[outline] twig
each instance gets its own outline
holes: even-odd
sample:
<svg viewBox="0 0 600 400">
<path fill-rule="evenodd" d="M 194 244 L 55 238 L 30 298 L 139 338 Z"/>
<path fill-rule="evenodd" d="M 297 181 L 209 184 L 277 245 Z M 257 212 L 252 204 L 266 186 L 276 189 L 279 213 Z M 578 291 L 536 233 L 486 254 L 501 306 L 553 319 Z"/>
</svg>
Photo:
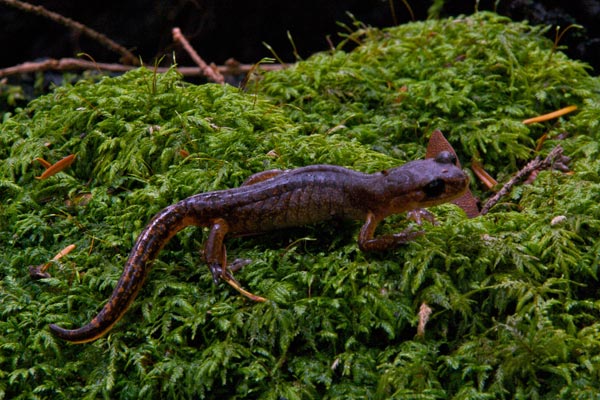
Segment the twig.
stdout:
<svg viewBox="0 0 600 400">
<path fill-rule="evenodd" d="M 550 113 L 527 119 L 522 121 L 523 124 L 530 124 L 538 122 L 541 122 L 556 118 L 574 111 L 578 109 L 576 105 L 572 105 L 560 109 Z"/>
<path fill-rule="evenodd" d="M 56 262 L 76 248 L 76 245 L 72 244 L 66 247 L 53 257 L 51 261 L 35 266 L 32 265 L 28 267 L 29 271 L 30 277 L 34 279 L 39 279 L 50 278 L 51 276 L 47 271 L 50 266 L 55 262 Z"/>
<path fill-rule="evenodd" d="M 47 18 L 55 22 L 77 31 L 97 41 L 111 50 L 121 54 L 123 62 L 133 65 L 139 65 L 138 59 L 128 50 L 103 34 L 92 29 L 72 19 L 63 16 L 57 13 L 48 10 L 42 6 L 33 5 L 16 0 L 0 0 L 0 2 L 27 12 L 30 12 Z"/>
<path fill-rule="evenodd" d="M 51 70 L 59 71 L 80 70 L 93 70 L 120 73 L 123 73 L 138 67 L 128 65 L 109 63 L 98 63 L 86 60 L 71 58 L 64 58 L 62 59 L 52 59 L 36 62 L 27 62 L 10 67 L 0 69 L 0 78 L 17 74 L 30 73 Z M 256 66 L 253 64 L 241 64 L 233 60 L 228 60 L 224 66 L 217 66 L 216 69 L 222 74 L 230 76 L 234 76 L 249 72 Z M 196 67 L 177 67 L 177 69 L 182 75 L 190 77 L 204 76 L 204 73 Z M 261 64 L 261 69 L 266 70 L 279 70 L 284 67 L 279 64 Z M 163 73 L 170 69 L 168 67 L 159 67 L 156 72 Z"/>
<path fill-rule="evenodd" d="M 13 75 L 30 73 L 51 70 L 65 71 L 70 70 L 93 70 L 113 72 L 125 72 L 137 67 L 128 66 L 121 64 L 114 64 L 100 63 L 72 58 L 64 58 L 60 59 L 50 59 L 42 61 L 32 62 L 27 62 L 10 67 L 0 69 L 0 78 Z"/>
<path fill-rule="evenodd" d="M 220 84 L 224 84 L 224 77 L 220 73 L 209 66 L 206 63 L 198 54 L 189 43 L 178 27 L 172 28 L 172 34 L 174 41 L 180 43 L 185 50 L 190 56 L 195 63 L 199 66 L 202 72 L 208 79 Z"/>
<path fill-rule="evenodd" d="M 482 208 L 480 215 L 485 215 L 500 199 L 511 191 L 512 187 L 527 177 L 535 171 L 551 168 L 556 160 L 562 161 L 561 160 L 563 150 L 561 146 L 556 146 L 548 155 L 545 159 L 542 160 L 538 157 L 531 161 L 503 186 L 495 195 L 490 198 Z"/>
</svg>

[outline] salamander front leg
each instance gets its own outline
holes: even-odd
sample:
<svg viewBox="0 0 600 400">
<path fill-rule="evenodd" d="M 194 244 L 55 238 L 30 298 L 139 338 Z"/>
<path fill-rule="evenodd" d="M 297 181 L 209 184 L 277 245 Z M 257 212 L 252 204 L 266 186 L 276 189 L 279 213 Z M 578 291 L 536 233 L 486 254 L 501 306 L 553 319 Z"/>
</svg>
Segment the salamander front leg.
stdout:
<svg viewBox="0 0 600 400">
<path fill-rule="evenodd" d="M 255 295 L 243 289 L 239 283 L 235 279 L 229 270 L 227 269 L 226 250 L 224 243 L 225 236 L 229 230 L 227 222 L 223 219 L 219 218 L 212 221 L 212 225 L 205 246 L 204 257 L 212 274 L 214 283 L 218 285 L 219 279 L 223 279 L 227 283 L 243 295 L 254 301 L 261 302 L 267 301 L 265 298 Z M 239 269 L 241 266 L 246 260 L 234 262 L 235 267 Z"/>
<path fill-rule="evenodd" d="M 412 240 L 424 233 L 421 231 L 412 231 L 408 230 L 398 233 L 374 237 L 375 230 L 381 218 L 376 217 L 373 213 L 369 212 L 365 223 L 361 229 L 358 240 L 359 248 L 363 251 L 384 251 L 392 248 Z"/>
</svg>

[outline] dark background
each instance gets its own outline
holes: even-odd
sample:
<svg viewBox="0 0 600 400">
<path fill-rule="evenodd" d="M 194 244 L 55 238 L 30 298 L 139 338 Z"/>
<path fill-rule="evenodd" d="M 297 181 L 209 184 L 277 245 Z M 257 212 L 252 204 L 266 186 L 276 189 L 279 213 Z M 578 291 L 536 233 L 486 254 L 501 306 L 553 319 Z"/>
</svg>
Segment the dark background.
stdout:
<svg viewBox="0 0 600 400">
<path fill-rule="evenodd" d="M 155 58 L 166 54 L 170 57 L 175 50 L 179 65 L 193 65 L 182 50 L 172 44 L 171 29 L 177 25 L 203 58 L 210 63 L 222 64 L 229 58 L 234 58 L 243 63 L 254 63 L 264 57 L 273 57 L 262 42 L 270 44 L 284 61 L 295 61 L 293 51 L 286 32 L 290 32 L 300 56 L 304 58 L 315 52 L 328 49 L 326 36 L 330 35 L 333 44 L 340 42 L 338 32 L 345 31 L 337 22 L 352 26 L 352 20 L 346 13 L 351 12 L 360 21 L 368 25 L 379 27 L 392 26 L 394 22 L 390 1 L 394 6 L 398 23 L 410 21 L 410 15 L 401 0 L 314 0 L 296 1 L 256 0 L 252 1 L 218 0 L 81 1 L 43 0 L 31 2 L 76 20 L 107 35 L 142 57 L 144 63 L 151 64 Z M 83 51 L 99 62 L 118 62 L 120 56 L 107 50 L 91 40 L 42 17 L 0 4 L 0 68 L 28 61 L 50 58 L 73 57 Z M 559 43 L 568 46 L 567 52 L 571 57 L 584 60 L 593 66 L 596 76 L 600 68 L 600 0 L 543 1 L 515 0 L 511 1 L 497 1 L 497 12 L 517 20 L 527 19 L 532 23 L 554 25 L 547 35 L 554 40 L 555 26 L 565 27 L 574 23 L 582 25 L 585 29 L 571 29 Z M 475 12 L 476 0 L 443 1 L 442 17 Z M 426 19 L 432 1 L 408 0 L 417 20 Z M 493 10 L 495 1 L 479 1 L 479 10 Z"/>
</svg>

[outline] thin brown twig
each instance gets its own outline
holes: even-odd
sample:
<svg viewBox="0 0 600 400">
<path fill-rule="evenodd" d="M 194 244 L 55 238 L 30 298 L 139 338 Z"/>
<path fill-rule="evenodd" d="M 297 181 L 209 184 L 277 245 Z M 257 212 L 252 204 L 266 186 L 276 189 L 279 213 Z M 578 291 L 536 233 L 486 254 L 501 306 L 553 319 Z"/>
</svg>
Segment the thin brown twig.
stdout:
<svg viewBox="0 0 600 400">
<path fill-rule="evenodd" d="M 224 84 L 224 77 L 220 73 L 209 66 L 199 55 L 195 50 L 189 43 L 178 27 L 172 28 L 172 34 L 174 41 L 180 43 L 184 49 L 190 56 L 195 63 L 199 66 L 202 72 L 208 79 L 220 84 Z"/>
<path fill-rule="evenodd" d="M 123 73 L 136 68 L 135 66 L 111 63 L 99 63 L 86 60 L 71 58 L 65 58 L 61 59 L 52 59 L 36 62 L 27 62 L 10 67 L 0 69 L 0 78 L 13 75 L 51 70 L 56 71 L 87 70 L 93 70 L 119 73 Z M 256 66 L 253 64 L 241 64 L 235 61 L 228 60 L 224 66 L 216 66 L 216 68 L 221 74 L 229 76 L 234 76 L 249 72 Z M 204 76 L 204 73 L 197 67 L 187 67 L 183 66 L 176 68 L 182 75 L 190 77 Z M 261 64 L 261 69 L 266 70 L 279 70 L 284 68 L 279 64 Z M 162 73 L 166 72 L 171 67 L 158 67 L 157 72 Z"/>
<path fill-rule="evenodd" d="M 0 0 L 1 3 L 17 8 L 23 11 L 30 12 L 42 16 L 62 25 L 79 32 L 97 41 L 111 50 L 121 54 L 123 62 L 133 65 L 139 65 L 139 60 L 128 50 L 103 34 L 92 29 L 74 20 L 54 12 L 48 10 L 42 6 L 34 5 L 16 0 Z"/>
<path fill-rule="evenodd" d="M 485 215 L 501 198 L 509 193 L 513 186 L 525 179 L 533 172 L 551 168 L 556 160 L 561 160 L 563 150 L 561 146 L 557 146 L 551 150 L 547 157 L 543 160 L 538 157 L 531 161 L 506 183 L 495 195 L 490 198 L 482 208 L 480 214 Z"/>
</svg>

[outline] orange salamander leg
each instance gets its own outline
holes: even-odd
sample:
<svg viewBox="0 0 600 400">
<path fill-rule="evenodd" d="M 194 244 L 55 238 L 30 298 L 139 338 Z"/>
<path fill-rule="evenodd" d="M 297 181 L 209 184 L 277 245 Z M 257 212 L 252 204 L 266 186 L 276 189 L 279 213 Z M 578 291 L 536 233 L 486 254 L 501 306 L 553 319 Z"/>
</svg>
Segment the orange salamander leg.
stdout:
<svg viewBox="0 0 600 400">
<path fill-rule="evenodd" d="M 261 182 L 279 175 L 285 172 L 284 170 L 274 169 L 273 170 L 269 170 L 256 173 L 247 178 L 242 184 L 241 186 L 246 186 Z"/>
<path fill-rule="evenodd" d="M 205 246 L 204 257 L 213 276 L 213 279 L 216 285 L 221 278 L 241 294 L 254 301 L 261 302 L 267 301 L 265 298 L 252 294 L 241 287 L 227 268 L 226 253 L 226 249 L 224 245 L 224 239 L 229 229 L 227 222 L 223 219 L 219 218 L 212 221 L 212 225 Z M 240 261 L 241 264 L 246 261 Z M 234 262 L 236 265 L 238 262 Z"/>
<path fill-rule="evenodd" d="M 375 216 L 372 212 L 368 212 L 367 219 L 360 231 L 358 240 L 359 248 L 363 251 L 384 251 L 394 247 L 400 244 L 405 243 L 424 233 L 421 231 L 409 231 L 409 230 L 398 233 L 388 235 L 384 235 L 376 237 L 374 235 L 377 225 L 381 219 Z"/>
</svg>

